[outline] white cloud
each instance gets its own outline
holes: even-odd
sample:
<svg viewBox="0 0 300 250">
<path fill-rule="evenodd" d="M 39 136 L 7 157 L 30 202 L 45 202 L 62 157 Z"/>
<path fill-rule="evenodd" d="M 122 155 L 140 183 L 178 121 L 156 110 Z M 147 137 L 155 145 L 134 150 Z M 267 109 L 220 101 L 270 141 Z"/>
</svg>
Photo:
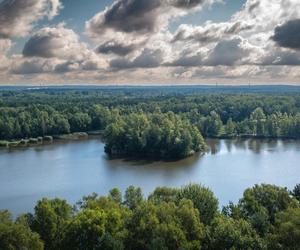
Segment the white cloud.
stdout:
<svg viewBox="0 0 300 250">
<path fill-rule="evenodd" d="M 23 51 L 23 55 L 14 56 L 10 71 L 14 74 L 25 74 L 52 73 L 58 73 L 60 74 L 72 71 L 84 71 L 104 69 L 107 67 L 107 62 L 92 50 L 90 50 L 86 44 L 80 41 L 79 37 L 73 30 L 66 28 L 62 22 L 55 27 L 49 27 L 43 28 L 34 33 L 25 44 Z"/>
<path fill-rule="evenodd" d="M 290 33 L 291 28 L 299 28 L 300 12 L 300 0 L 247 0 L 243 8 L 232 16 L 228 21 L 216 23 L 209 21 L 200 26 L 181 24 L 173 34 L 168 30 L 168 26 L 172 20 L 220 1 L 211 0 L 116 0 L 113 4 L 97 14 L 91 19 L 86 22 L 86 33 L 98 46 L 92 51 L 87 44 L 80 41 L 79 35 L 62 24 L 52 27 L 43 28 L 33 34 L 28 40 L 24 48 L 23 55 L 14 56 L 9 60 L 5 55 L 12 43 L 7 40 L 0 40 L 0 49 L 4 54 L 0 59 L 6 62 L 6 68 L 10 65 L 10 72 L 16 77 L 24 76 L 41 79 L 40 73 L 44 74 L 46 79 L 61 79 L 73 81 L 81 79 L 98 82 L 141 82 L 196 82 L 207 81 L 211 82 L 219 80 L 226 81 L 280 81 L 287 82 L 296 81 L 299 76 L 300 57 L 298 33 Z M 36 21 L 44 16 L 53 17 L 61 7 L 60 0 L 29 0 L 30 8 L 38 10 L 35 18 L 29 15 L 22 24 L 7 24 L 5 29 L 0 25 L 0 34 L 4 37 L 21 36 L 29 32 Z M 22 21 L 23 12 L 16 11 L 15 16 L 20 16 Z M 5 0 L 0 9 L 9 2 Z M 24 13 L 28 13 L 28 9 L 24 8 Z M 0 10 L 0 17 L 5 15 Z M 11 28 L 16 27 L 17 32 Z M 290 36 L 285 36 L 287 31 Z"/>
<path fill-rule="evenodd" d="M 78 35 L 71 29 L 65 28 L 64 24 L 60 24 L 55 27 L 48 27 L 41 29 L 32 35 L 25 45 L 23 51 L 23 55 L 26 57 L 31 57 L 56 58 L 70 60 L 84 60 L 90 56 L 92 52 L 87 48 L 87 45 L 79 41 Z"/>
<path fill-rule="evenodd" d="M 61 2 L 58 0 L 5 0 L 0 3 L 0 37 L 8 38 L 17 37 L 22 37 L 28 34 L 28 32 L 32 29 L 35 22 L 41 19 L 46 16 L 50 19 L 57 15 L 62 6 Z"/>
<path fill-rule="evenodd" d="M 9 60 L 6 55 L 8 51 L 9 51 L 12 45 L 12 42 L 8 39 L 0 39 L 0 71 L 6 70 L 9 64 Z"/>
</svg>

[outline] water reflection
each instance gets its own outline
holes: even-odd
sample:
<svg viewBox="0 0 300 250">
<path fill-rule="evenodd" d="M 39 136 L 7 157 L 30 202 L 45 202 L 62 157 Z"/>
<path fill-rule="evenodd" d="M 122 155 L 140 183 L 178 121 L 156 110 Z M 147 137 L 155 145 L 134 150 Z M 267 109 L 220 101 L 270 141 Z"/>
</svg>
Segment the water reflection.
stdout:
<svg viewBox="0 0 300 250">
<path fill-rule="evenodd" d="M 197 154 L 189 158 L 174 162 L 170 162 L 142 160 L 108 159 L 104 152 L 104 145 L 99 139 L 95 138 L 91 140 L 68 142 L 60 142 L 52 145 L 18 150 L 0 150 L 0 209 L 9 209 L 15 214 L 32 210 L 36 201 L 43 197 L 59 197 L 64 198 L 73 203 L 85 195 L 95 192 L 106 194 L 112 187 L 118 187 L 123 191 L 130 185 L 141 186 L 146 194 L 150 193 L 156 186 L 166 186 L 177 187 L 191 182 L 203 184 L 211 188 L 219 199 L 221 205 L 226 205 L 230 200 L 236 202 L 242 195 L 244 189 L 257 183 L 271 183 L 291 188 L 300 181 L 299 169 L 300 153 L 300 141 L 294 141 L 241 139 L 229 140 L 207 140 L 209 150 L 205 155 Z"/>
</svg>

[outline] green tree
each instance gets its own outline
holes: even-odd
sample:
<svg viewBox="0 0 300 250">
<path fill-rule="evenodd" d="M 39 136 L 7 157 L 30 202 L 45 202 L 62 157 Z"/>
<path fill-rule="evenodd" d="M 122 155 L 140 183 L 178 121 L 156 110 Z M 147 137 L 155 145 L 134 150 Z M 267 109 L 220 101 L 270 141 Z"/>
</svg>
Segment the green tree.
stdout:
<svg viewBox="0 0 300 250">
<path fill-rule="evenodd" d="M 270 236 L 269 241 L 269 249 L 277 249 L 294 250 L 299 249 L 300 235 L 300 208 L 291 208 L 277 214 L 276 213 L 276 218 L 275 222 L 274 233 Z"/>
<path fill-rule="evenodd" d="M 244 193 L 243 197 L 239 202 L 239 206 L 242 211 L 243 215 L 245 219 L 249 220 L 254 227 L 260 234 L 264 235 L 270 230 L 270 226 L 275 223 L 275 217 L 276 213 L 283 211 L 289 208 L 297 207 L 298 205 L 296 200 L 290 196 L 288 191 L 284 188 L 278 187 L 273 185 L 264 184 L 260 185 L 256 185 L 252 188 L 246 189 Z"/>
<path fill-rule="evenodd" d="M 232 136 L 236 135 L 236 125 L 233 121 L 232 118 L 229 118 L 227 122 L 225 127 L 225 131 L 227 135 Z"/>
<path fill-rule="evenodd" d="M 106 217 L 106 213 L 102 210 L 95 210 L 85 209 L 77 214 L 75 218 L 70 222 L 66 228 L 65 232 L 65 236 L 63 242 L 63 249 L 77 250 L 92 249 L 101 249 L 101 246 L 99 246 L 102 237 L 105 233 Z"/>
<path fill-rule="evenodd" d="M 38 233 L 45 244 L 45 249 L 58 249 L 61 243 L 63 236 L 63 232 L 66 225 L 71 217 L 72 207 L 64 200 L 57 199 L 49 200 L 45 198 L 38 202 L 35 208 L 35 212 L 32 219 L 30 227 L 33 231 Z"/>
<path fill-rule="evenodd" d="M 149 195 L 148 200 L 154 203 L 155 204 L 159 204 L 163 202 L 176 202 L 177 195 L 178 189 L 165 187 L 157 187 L 154 191 L 154 192 Z"/>
<path fill-rule="evenodd" d="M 129 221 L 128 226 L 129 234 L 126 243 L 126 249 L 200 249 L 202 240 L 204 237 L 204 227 L 199 218 L 199 213 L 193 206 L 191 201 L 186 200 L 181 202 L 177 207 L 174 203 L 163 203 L 156 205 L 150 202 L 144 202 L 133 211 L 133 215 Z"/>
<path fill-rule="evenodd" d="M 258 136 L 265 136 L 266 134 L 265 126 L 266 124 L 266 117 L 262 108 L 258 107 L 260 108 L 256 108 L 252 113 L 250 117 L 250 120 L 252 125 L 253 131 L 254 134 Z"/>
<path fill-rule="evenodd" d="M 53 124 L 51 128 L 51 134 L 66 134 L 70 133 L 70 125 L 67 119 L 62 115 L 58 113 L 57 113 L 52 116 L 53 121 Z"/>
<path fill-rule="evenodd" d="M 91 123 L 92 129 L 99 129 L 103 130 L 109 123 L 111 119 L 111 114 L 108 108 L 98 104 L 97 105 L 93 105 L 89 113 L 91 118 Z"/>
<path fill-rule="evenodd" d="M 141 189 L 139 187 L 137 188 L 133 187 L 135 186 L 130 186 L 126 189 L 125 193 L 125 197 L 124 204 L 130 208 L 130 209 L 134 209 L 135 208 L 143 201 L 143 197 Z"/>
<path fill-rule="evenodd" d="M 213 221 L 209 229 L 209 234 L 208 249 L 222 249 L 226 250 L 235 249 L 265 249 L 265 245 L 256 232 L 252 227 L 250 223 L 242 219 L 235 220 L 231 218 L 227 218 L 223 216 L 217 216 Z"/>
<path fill-rule="evenodd" d="M 122 194 L 119 189 L 115 188 L 114 188 L 110 190 L 109 193 L 109 198 L 110 198 L 117 203 L 119 203 L 119 205 L 122 201 Z"/>
<path fill-rule="evenodd" d="M 44 249 L 43 244 L 38 234 L 34 233 L 27 227 L 21 224 L 14 223 L 11 218 L 10 212 L 5 211 L 0 211 L 0 250 L 17 250 L 21 249 L 28 250 L 40 250 Z"/>
<path fill-rule="evenodd" d="M 298 201 L 300 204 L 300 184 L 297 184 L 294 188 L 292 192 L 291 193 Z"/>
<path fill-rule="evenodd" d="M 209 118 L 207 120 L 207 132 L 209 136 L 219 136 L 221 132 L 223 125 L 222 121 L 218 113 L 214 111 L 213 110 L 210 114 Z"/>
<path fill-rule="evenodd" d="M 209 224 L 217 213 L 218 211 L 218 201 L 215 197 L 212 191 L 209 189 L 200 185 L 195 184 L 191 184 L 186 186 L 185 186 L 178 190 L 177 195 L 177 201 L 179 201 L 183 199 L 187 199 L 191 200 L 194 204 L 195 208 L 199 210 L 201 220 L 205 225 Z"/>
<path fill-rule="evenodd" d="M 69 121 L 71 126 L 71 131 L 76 132 L 83 132 L 88 130 L 91 124 L 91 120 L 90 116 L 86 113 L 80 112 L 78 112 L 71 116 L 71 117 Z"/>
</svg>

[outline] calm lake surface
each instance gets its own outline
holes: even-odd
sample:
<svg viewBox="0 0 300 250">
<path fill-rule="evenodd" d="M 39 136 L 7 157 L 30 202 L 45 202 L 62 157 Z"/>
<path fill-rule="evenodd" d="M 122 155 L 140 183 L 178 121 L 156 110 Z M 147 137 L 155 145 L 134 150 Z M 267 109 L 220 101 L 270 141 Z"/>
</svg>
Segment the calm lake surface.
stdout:
<svg viewBox="0 0 300 250">
<path fill-rule="evenodd" d="M 198 155 L 176 162 L 154 162 L 144 161 L 110 160 L 105 156 L 103 143 L 98 139 L 88 139 L 90 140 L 68 142 L 18 150 L 0 150 L 0 209 L 9 209 L 15 215 L 24 212 L 32 211 L 37 200 L 43 197 L 53 198 L 57 197 L 66 199 L 73 204 L 83 196 L 95 192 L 105 195 L 112 187 L 117 187 L 123 191 L 130 185 L 141 186 L 145 194 L 149 194 L 156 186 L 164 186 L 177 187 L 190 183 L 200 183 L 211 188 L 219 199 L 220 205 L 226 205 L 230 201 L 237 202 L 246 188 L 258 183 L 269 183 L 292 188 L 300 181 L 300 141 L 262 140 L 208 140 L 209 152 L 203 156 Z"/>
</svg>

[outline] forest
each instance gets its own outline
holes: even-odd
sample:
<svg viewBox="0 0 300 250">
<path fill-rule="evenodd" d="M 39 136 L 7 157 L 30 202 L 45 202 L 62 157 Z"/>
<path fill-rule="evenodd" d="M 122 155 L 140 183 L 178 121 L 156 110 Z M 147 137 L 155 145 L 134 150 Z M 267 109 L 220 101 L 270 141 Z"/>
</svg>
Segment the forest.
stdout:
<svg viewBox="0 0 300 250">
<path fill-rule="evenodd" d="M 187 93 L 169 92 L 159 88 L 155 91 L 148 91 L 139 88 L 135 91 L 117 90 L 40 90 L 14 91 L 8 90 L 0 92 L 0 140 L 10 141 L 77 132 L 98 131 L 103 131 L 103 138 L 106 143 L 106 152 L 111 155 L 134 156 L 148 156 L 160 158 L 183 158 L 196 152 L 205 150 L 205 144 L 203 137 L 225 138 L 242 137 L 277 138 L 289 138 L 296 139 L 300 138 L 300 95 L 291 93 L 282 94 L 276 93 L 225 93 L 227 94 L 193 92 Z"/>
<path fill-rule="evenodd" d="M 146 199 L 140 188 L 131 186 L 127 188 L 124 195 L 116 188 L 109 191 L 108 196 L 100 196 L 95 193 L 85 197 L 73 206 L 60 199 L 43 199 L 37 202 L 33 213 L 22 214 L 13 220 L 9 211 L 0 211 L 0 246 L 1 250 L 20 249 L 39 250 L 43 249 L 56 250 L 62 249 L 79 250 L 94 249 L 113 250 L 130 249 L 134 250 L 175 249 L 269 249 L 295 250 L 299 249 L 300 235 L 300 184 L 291 191 L 278 186 L 263 184 L 245 190 L 243 196 L 237 204 L 230 203 L 220 211 L 218 207 L 218 200 L 210 189 L 196 184 L 191 184 L 179 188 L 157 187 Z"/>
</svg>

